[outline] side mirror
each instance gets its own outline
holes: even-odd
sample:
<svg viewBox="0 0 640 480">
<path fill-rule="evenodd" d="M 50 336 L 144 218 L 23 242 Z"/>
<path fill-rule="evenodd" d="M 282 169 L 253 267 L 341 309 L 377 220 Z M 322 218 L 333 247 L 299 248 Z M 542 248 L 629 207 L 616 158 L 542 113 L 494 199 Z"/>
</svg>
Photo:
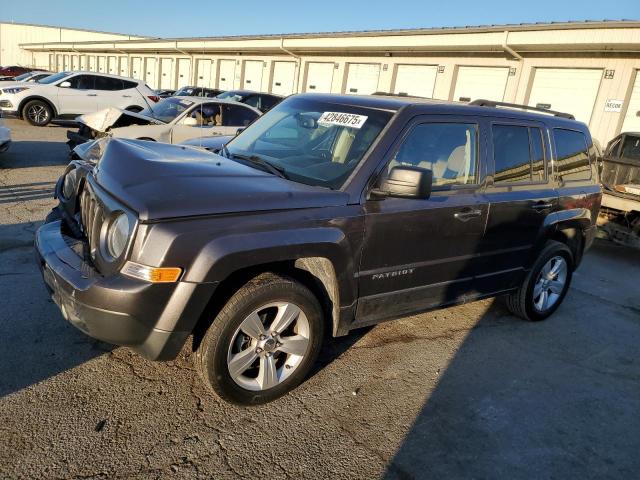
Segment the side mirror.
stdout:
<svg viewBox="0 0 640 480">
<path fill-rule="evenodd" d="M 183 119 L 182 124 L 185 126 L 198 126 L 198 120 L 195 118 L 188 116 Z"/>
<path fill-rule="evenodd" d="M 58 86 L 62 88 L 69 88 L 71 87 L 71 83 L 68 81 L 63 81 L 65 82 L 61 82 Z"/>
<path fill-rule="evenodd" d="M 433 174 L 431 170 L 418 167 L 406 166 L 398 166 L 393 167 L 387 178 L 383 180 L 379 188 L 372 191 L 373 196 L 377 198 L 391 197 L 421 199 L 427 199 L 430 197 L 433 180 Z"/>
</svg>

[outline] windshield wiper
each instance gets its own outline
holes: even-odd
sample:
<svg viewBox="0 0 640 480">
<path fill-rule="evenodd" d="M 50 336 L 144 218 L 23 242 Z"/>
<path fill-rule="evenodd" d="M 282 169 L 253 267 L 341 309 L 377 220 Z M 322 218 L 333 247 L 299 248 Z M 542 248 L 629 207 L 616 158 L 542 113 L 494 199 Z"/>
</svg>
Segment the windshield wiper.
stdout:
<svg viewBox="0 0 640 480">
<path fill-rule="evenodd" d="M 231 154 L 225 145 L 222 150 L 225 153 L 224 156 L 231 159 L 238 158 L 236 159 L 247 161 L 257 165 L 261 166 L 269 172 L 281 178 L 288 179 L 284 168 L 276 166 L 264 159 L 257 155 L 247 155 L 232 153 Z"/>
</svg>

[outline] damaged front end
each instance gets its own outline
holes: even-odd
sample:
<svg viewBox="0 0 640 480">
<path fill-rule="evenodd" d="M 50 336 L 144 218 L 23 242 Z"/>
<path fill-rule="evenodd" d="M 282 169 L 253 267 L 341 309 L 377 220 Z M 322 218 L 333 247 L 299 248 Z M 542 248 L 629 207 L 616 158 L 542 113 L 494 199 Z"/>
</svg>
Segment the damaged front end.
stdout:
<svg viewBox="0 0 640 480">
<path fill-rule="evenodd" d="M 74 131 L 68 130 L 67 135 L 68 140 L 67 144 L 72 151 L 80 144 L 108 136 L 111 129 L 135 125 L 141 125 L 160 124 L 162 123 L 151 117 L 138 113 L 112 107 L 92 113 L 79 116 L 75 120 L 79 125 L 78 131 Z"/>
</svg>

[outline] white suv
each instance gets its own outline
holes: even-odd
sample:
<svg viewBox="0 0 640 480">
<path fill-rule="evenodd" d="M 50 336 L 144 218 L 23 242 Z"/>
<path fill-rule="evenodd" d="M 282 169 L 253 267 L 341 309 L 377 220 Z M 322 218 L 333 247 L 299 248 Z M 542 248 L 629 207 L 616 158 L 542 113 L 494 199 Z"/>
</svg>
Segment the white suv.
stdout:
<svg viewBox="0 0 640 480">
<path fill-rule="evenodd" d="M 160 100 L 156 93 L 141 81 L 129 78 L 90 72 L 60 72 L 34 83 L 14 85 L 4 89 L 0 84 L 0 110 L 7 114 L 19 116 L 36 126 L 46 126 L 53 118 L 73 118 L 78 115 L 93 112 L 110 107 L 115 107 L 136 112 L 149 108 Z"/>
</svg>

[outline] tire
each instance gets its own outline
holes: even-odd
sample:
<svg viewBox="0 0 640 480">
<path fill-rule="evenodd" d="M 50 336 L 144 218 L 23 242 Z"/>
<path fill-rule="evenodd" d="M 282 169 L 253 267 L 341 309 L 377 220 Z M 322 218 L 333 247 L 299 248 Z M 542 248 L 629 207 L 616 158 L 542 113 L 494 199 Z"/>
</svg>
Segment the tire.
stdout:
<svg viewBox="0 0 640 480">
<path fill-rule="evenodd" d="M 271 273 L 264 273 L 254 278 L 237 291 L 222 309 L 204 335 L 195 353 L 195 365 L 204 380 L 218 396 L 229 402 L 241 405 L 255 405 L 270 402 L 289 392 L 302 382 L 316 361 L 321 348 L 324 332 L 323 312 L 318 300 L 308 288 L 294 280 Z M 273 336 L 270 327 L 274 328 L 278 334 Z M 289 323 L 284 320 L 291 316 Z"/>
<path fill-rule="evenodd" d="M 513 314 L 530 321 L 540 321 L 546 319 L 555 312 L 564 299 L 570 286 L 573 270 L 573 256 L 570 250 L 565 244 L 555 241 L 548 241 L 532 268 L 519 288 L 507 296 L 507 306 Z M 548 272 L 548 274 L 553 280 L 543 278 L 544 272 Z M 547 303 L 543 296 L 546 292 Z M 564 262 L 564 270 L 561 263 Z M 560 274 L 564 271 L 564 277 Z M 553 271 L 557 268 L 558 272 Z"/>
<path fill-rule="evenodd" d="M 49 104 L 41 100 L 32 100 L 25 105 L 22 111 L 22 115 L 25 120 L 32 125 L 42 127 L 50 123 L 53 118 L 53 111 Z"/>
</svg>

